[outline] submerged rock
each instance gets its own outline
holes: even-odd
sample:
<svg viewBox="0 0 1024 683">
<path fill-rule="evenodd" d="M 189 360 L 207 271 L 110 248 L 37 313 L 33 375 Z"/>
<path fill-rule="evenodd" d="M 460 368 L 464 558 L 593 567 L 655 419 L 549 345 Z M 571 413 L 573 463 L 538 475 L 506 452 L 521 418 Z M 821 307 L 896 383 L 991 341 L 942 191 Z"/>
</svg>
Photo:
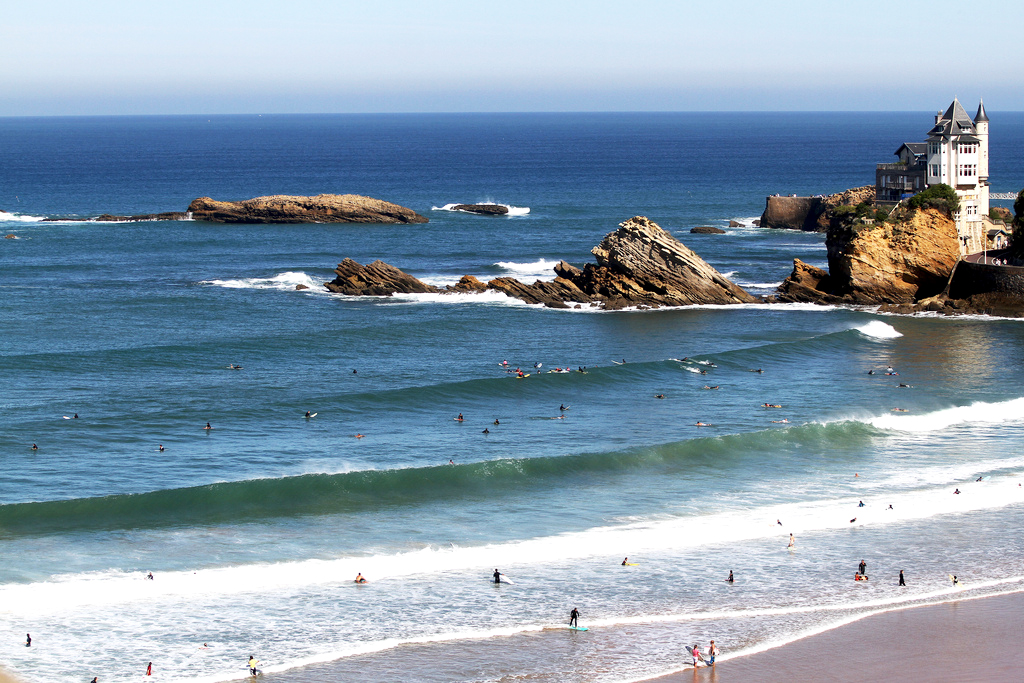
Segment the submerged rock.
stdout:
<svg viewBox="0 0 1024 683">
<path fill-rule="evenodd" d="M 189 211 L 195 220 L 225 223 L 357 223 L 402 224 L 427 223 L 428 219 L 407 208 L 388 202 L 359 195 L 345 195 L 321 194 L 313 197 L 280 195 L 260 197 L 237 202 L 218 201 L 207 197 L 198 198 L 190 204 Z"/>
<path fill-rule="evenodd" d="M 505 215 L 509 213 L 508 207 L 500 204 L 458 204 L 451 209 L 482 215 Z"/>
<path fill-rule="evenodd" d="M 138 222 L 161 221 L 176 221 L 185 220 L 189 217 L 186 212 L 160 212 L 162 213 L 131 215 L 122 215 L 102 214 L 94 218 L 82 218 L 78 217 L 70 218 L 63 218 L 55 217 L 45 218 L 43 222 L 89 222 L 93 221 L 100 222 Z"/>
<path fill-rule="evenodd" d="M 699 226 L 691 229 L 689 233 L 696 234 L 726 234 L 726 231 L 720 228 L 709 226 Z M 730 227 L 739 227 L 737 226 L 732 226 L 733 221 L 730 221 Z"/>
</svg>

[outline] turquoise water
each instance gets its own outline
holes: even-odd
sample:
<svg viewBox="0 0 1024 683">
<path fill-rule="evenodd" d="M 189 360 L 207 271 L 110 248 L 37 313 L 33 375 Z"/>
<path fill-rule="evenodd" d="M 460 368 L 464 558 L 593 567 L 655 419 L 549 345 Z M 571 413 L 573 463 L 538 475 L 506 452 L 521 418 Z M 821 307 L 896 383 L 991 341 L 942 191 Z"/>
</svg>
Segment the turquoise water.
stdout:
<svg viewBox="0 0 1024 683">
<path fill-rule="evenodd" d="M 453 283 L 460 275 L 546 277 L 559 258 L 581 266 L 603 235 L 634 214 L 648 215 L 749 291 L 767 294 L 789 273 L 793 257 L 824 265 L 824 236 L 751 227 L 768 193 L 828 193 L 866 183 L 901 141 L 920 139 L 929 116 L 902 114 L 550 115 L 0 119 L 0 229 L 19 238 L 0 242 L 0 663 L 34 681 L 133 680 L 154 660 L 157 681 L 223 681 L 245 676 L 244 661 L 255 652 L 267 672 L 292 680 L 630 680 L 680 668 L 683 645 L 715 638 L 727 655 L 755 650 L 880 609 L 956 597 L 946 575 L 959 574 L 969 595 L 1020 590 L 1024 401 L 1020 392 L 1024 328 L 1017 321 L 882 316 L 863 310 L 795 305 L 706 307 L 641 312 L 553 311 L 488 294 L 350 299 L 320 289 L 341 258 L 382 259 L 432 283 Z M 420 226 L 227 226 L 190 222 L 116 224 L 38 221 L 39 217 L 182 210 L 196 195 L 235 200 L 264 193 L 361 192 L 409 206 L 431 219 Z M 993 116 L 992 178 L 998 192 L 1021 187 L 1024 115 Z M 498 220 L 439 210 L 449 203 L 484 199 L 530 209 Z M 570 634 L 562 626 L 575 605 L 591 631 Z M 866 586 L 850 580 L 861 558 L 873 576 Z M 725 226 L 727 235 L 690 235 L 695 225 Z M 517 381 L 498 365 L 504 360 L 533 374 Z M 496 566 L 516 583 L 502 587 L 487 582 Z M 909 577 L 905 591 L 894 586 L 899 568 Z M 587 373 L 546 374 L 565 365 Z M 32 649 L 17 645 L 31 631 Z"/>
</svg>

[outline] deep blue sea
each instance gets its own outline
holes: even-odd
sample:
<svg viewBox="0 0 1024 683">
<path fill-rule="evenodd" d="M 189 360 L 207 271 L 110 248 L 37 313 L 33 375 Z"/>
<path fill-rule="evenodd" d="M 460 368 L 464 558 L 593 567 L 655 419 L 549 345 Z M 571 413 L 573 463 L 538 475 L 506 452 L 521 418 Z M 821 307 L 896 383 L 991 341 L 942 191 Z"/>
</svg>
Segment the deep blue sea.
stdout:
<svg viewBox="0 0 1024 683">
<path fill-rule="evenodd" d="M 1016 320 L 877 315 L 872 309 L 790 305 L 711 306 L 649 311 L 550 310 L 489 294 L 349 298 L 323 289 L 341 259 L 383 260 L 436 285 L 467 275 L 550 279 L 558 259 L 582 266 L 603 236 L 634 215 L 649 216 L 754 295 L 770 293 L 790 273 L 793 258 L 825 266 L 824 235 L 754 227 L 768 194 L 826 194 L 873 183 L 875 162 L 888 162 L 902 142 L 924 140 L 931 113 L 506 114 L 33 118 L 0 118 L 0 232 L 15 238 L 0 240 L 0 665 L 33 682 L 138 681 L 152 661 L 155 681 L 215 682 L 244 679 L 253 653 L 270 681 L 633 681 L 680 669 L 689 661 L 682 647 L 715 639 L 725 658 L 777 645 L 878 611 L 1024 589 L 1024 324 Z M 410 207 L 431 220 L 423 225 L 219 225 L 193 221 L 121 223 L 40 220 L 184 210 L 195 197 L 234 200 L 269 194 L 361 193 Z M 991 183 L 997 193 L 1024 188 L 1024 113 L 991 113 Z M 516 207 L 509 217 L 484 217 L 444 210 L 451 203 L 485 201 Z M 587 633 L 564 628 L 574 606 Z M 522 381 L 503 371 L 504 360 L 531 373 Z M 725 235 L 689 234 L 700 225 L 723 227 Z M 871 581 L 851 581 L 862 559 Z M 488 581 L 497 567 L 512 583 Z"/>
</svg>

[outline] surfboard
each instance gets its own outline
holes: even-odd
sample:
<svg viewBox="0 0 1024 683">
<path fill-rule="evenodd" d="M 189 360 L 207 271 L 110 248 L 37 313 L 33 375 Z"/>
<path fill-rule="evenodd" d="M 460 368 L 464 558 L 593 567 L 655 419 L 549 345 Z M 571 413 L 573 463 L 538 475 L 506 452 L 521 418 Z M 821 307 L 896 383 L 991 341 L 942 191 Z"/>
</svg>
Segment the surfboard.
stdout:
<svg viewBox="0 0 1024 683">
<path fill-rule="evenodd" d="M 570 626 L 568 627 L 570 630 L 581 631 L 587 631 L 590 629 L 587 627 Z"/>
<path fill-rule="evenodd" d="M 517 376 L 517 379 L 522 379 L 527 378 L 531 376 L 531 373 L 526 373 L 522 376 Z"/>
<path fill-rule="evenodd" d="M 625 362 L 615 361 L 611 361 L 616 365 L 621 365 L 625 364 Z"/>
<path fill-rule="evenodd" d="M 304 419 L 310 419 L 317 416 L 319 414 L 317 413 L 311 413 L 311 414 L 307 416 L 303 416 L 306 418 Z"/>
<path fill-rule="evenodd" d="M 61 416 L 64 417 L 62 418 L 67 420 L 72 419 L 71 417 L 67 416 Z"/>
<path fill-rule="evenodd" d="M 639 563 L 625 563 L 621 566 L 638 566 Z"/>
</svg>

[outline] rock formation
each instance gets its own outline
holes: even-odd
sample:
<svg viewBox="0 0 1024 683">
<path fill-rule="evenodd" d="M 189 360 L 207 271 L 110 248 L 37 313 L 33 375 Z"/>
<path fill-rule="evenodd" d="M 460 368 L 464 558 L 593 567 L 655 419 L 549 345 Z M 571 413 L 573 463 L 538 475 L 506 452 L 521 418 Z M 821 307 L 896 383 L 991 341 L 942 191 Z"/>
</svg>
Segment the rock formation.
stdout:
<svg viewBox="0 0 1024 683">
<path fill-rule="evenodd" d="M 796 259 L 793 273 L 780 287 L 777 299 L 783 301 L 811 301 L 827 303 L 877 304 L 882 303 L 895 304 L 910 303 L 942 293 L 959 258 L 959 247 L 955 222 L 946 214 L 933 208 L 910 212 L 899 222 L 878 224 L 861 222 L 847 223 L 831 227 L 826 238 L 829 268 L 828 274 Z"/>
<path fill-rule="evenodd" d="M 874 204 L 875 186 L 863 186 L 827 196 L 807 197 L 785 196 L 771 196 L 766 198 L 766 208 L 759 221 L 758 226 L 772 228 L 794 229 L 806 231 L 823 232 L 828 229 L 833 209 L 838 206 L 855 206 L 862 203 Z"/>
<path fill-rule="evenodd" d="M 331 292 L 355 296 L 390 296 L 396 293 L 425 293 L 438 292 L 438 288 L 428 285 L 392 266 L 379 260 L 364 266 L 349 258 L 344 258 L 335 271 L 337 277 L 324 285 Z"/>
<path fill-rule="evenodd" d="M 426 223 L 428 219 L 407 208 L 384 201 L 359 195 L 342 195 L 322 194 L 313 197 L 278 195 L 262 197 L 236 202 L 217 201 L 207 197 L 198 198 L 191 203 L 188 210 L 196 220 L 225 223 L 372 223 L 395 224 Z"/>
<path fill-rule="evenodd" d="M 500 204 L 458 204 L 451 208 L 456 210 L 483 215 L 506 215 L 509 211 L 508 207 Z"/>
<path fill-rule="evenodd" d="M 122 215 L 103 214 L 94 218 L 82 218 L 78 217 L 70 218 L 49 217 L 44 219 L 44 222 L 86 222 L 90 221 L 105 222 L 137 222 L 160 221 L 176 221 L 185 220 L 187 216 L 186 212 L 163 212 L 154 214 Z"/>
<path fill-rule="evenodd" d="M 699 226 L 691 229 L 689 233 L 696 234 L 726 234 L 726 231 L 720 228 L 709 226 Z"/>
<path fill-rule="evenodd" d="M 644 308 L 698 304 L 752 303 L 758 300 L 720 274 L 688 248 L 646 217 L 637 216 L 621 224 L 618 230 L 606 236 L 591 252 L 596 256 L 597 264 L 587 264 L 582 270 L 562 261 L 554 268 L 556 279 L 526 284 L 512 278 L 497 278 L 485 284 L 471 276 L 465 276 L 455 285 L 443 290 L 426 284 L 381 261 L 363 266 L 347 258 L 337 267 L 335 280 L 324 285 L 332 292 L 353 295 L 386 295 L 409 292 L 466 292 L 494 290 L 530 303 L 559 308 L 585 304 L 595 304 L 610 310 L 632 307 Z"/>
</svg>

